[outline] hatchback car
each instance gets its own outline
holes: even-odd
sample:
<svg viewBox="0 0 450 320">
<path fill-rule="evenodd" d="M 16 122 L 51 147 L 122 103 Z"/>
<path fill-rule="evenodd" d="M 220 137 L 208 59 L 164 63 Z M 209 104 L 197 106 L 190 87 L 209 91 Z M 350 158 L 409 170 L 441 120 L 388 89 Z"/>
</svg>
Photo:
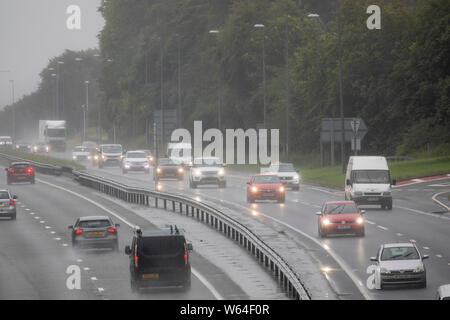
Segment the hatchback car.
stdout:
<svg viewBox="0 0 450 320">
<path fill-rule="evenodd" d="M 427 259 L 430 256 L 420 254 L 416 246 L 412 243 L 394 243 L 390 244 L 384 244 L 380 246 L 376 257 L 371 257 L 370 260 L 377 263 L 377 268 L 375 271 L 375 289 L 382 289 L 387 285 L 404 285 L 408 284 L 415 285 L 425 288 L 427 284 L 426 275 L 426 269 L 423 260 Z"/>
<path fill-rule="evenodd" d="M 322 206 L 322 210 L 316 213 L 318 216 L 318 233 L 320 237 L 324 237 L 330 234 L 347 234 L 352 233 L 361 236 L 365 236 L 365 222 L 363 216 L 365 212 L 364 210 L 360 210 L 354 201 L 330 201 L 332 202 L 327 202 Z"/>
<path fill-rule="evenodd" d="M 32 147 L 32 152 L 37 153 L 49 153 L 50 149 L 50 145 L 44 142 L 36 142 Z"/>
<path fill-rule="evenodd" d="M 35 181 L 35 172 L 32 166 L 29 162 L 12 162 L 9 167 L 10 168 L 4 168 L 7 173 L 7 183 L 10 184 L 13 182 L 22 182 L 27 181 L 34 185 Z"/>
<path fill-rule="evenodd" d="M 183 180 L 184 178 L 184 168 L 181 164 L 177 164 L 170 159 L 166 158 L 161 158 L 158 160 L 158 164 L 154 171 L 154 180 L 158 181 L 161 179 L 167 179 L 165 178 Z"/>
<path fill-rule="evenodd" d="M 197 188 L 198 185 L 202 185 L 215 184 L 221 188 L 225 188 L 226 186 L 225 170 L 223 165 L 220 159 L 216 157 L 204 157 L 202 158 L 195 158 L 191 169 L 189 173 L 189 184 L 191 188 Z"/>
<path fill-rule="evenodd" d="M 147 288 L 175 286 L 180 286 L 186 290 L 190 288 L 191 284 L 191 268 L 189 256 L 189 252 L 193 250 L 192 244 L 186 242 L 183 231 L 171 226 L 170 229 L 154 230 L 145 231 L 136 229 L 130 246 L 125 246 L 125 252 L 129 257 L 129 263 L 131 288 L 134 293 L 142 288 Z"/>
<path fill-rule="evenodd" d="M 253 176 L 249 182 L 247 182 L 247 202 L 253 203 L 256 200 L 276 200 L 280 203 L 285 203 L 285 188 L 283 184 L 278 176 L 273 174 L 259 174 Z"/>
<path fill-rule="evenodd" d="M 450 284 L 445 284 L 447 285 L 441 285 L 438 289 L 436 295 L 436 300 L 450 300 Z"/>
<path fill-rule="evenodd" d="M 73 248 L 111 248 L 116 251 L 118 250 L 118 233 L 117 228 L 121 226 L 118 224 L 114 224 L 110 217 L 106 216 L 85 216 L 77 219 L 74 225 L 67 227 L 72 230 L 71 234 Z"/>
<path fill-rule="evenodd" d="M 11 195 L 11 193 L 7 190 L 0 190 L 0 217 L 8 217 L 12 220 L 16 220 L 16 205 L 15 201 L 18 197 L 15 195 Z"/>
<path fill-rule="evenodd" d="M 150 171 L 150 164 L 147 158 L 147 154 L 145 152 L 141 151 L 128 151 L 123 159 L 122 164 L 122 171 L 124 175 L 130 171 L 142 171 L 145 173 L 149 173 Z"/>
</svg>

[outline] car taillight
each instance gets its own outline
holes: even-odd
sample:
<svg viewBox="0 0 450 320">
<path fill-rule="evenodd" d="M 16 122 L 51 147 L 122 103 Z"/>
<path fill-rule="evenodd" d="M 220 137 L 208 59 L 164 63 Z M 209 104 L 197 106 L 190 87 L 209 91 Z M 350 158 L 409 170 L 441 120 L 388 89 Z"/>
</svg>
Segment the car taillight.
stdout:
<svg viewBox="0 0 450 320">
<path fill-rule="evenodd" d="M 116 233 L 116 229 L 112 227 L 111 227 L 106 230 L 111 233 Z"/>
<path fill-rule="evenodd" d="M 188 267 L 188 255 L 186 251 L 184 255 L 185 263 L 185 267 Z"/>
<path fill-rule="evenodd" d="M 135 249 L 134 253 L 135 251 L 134 260 L 134 268 L 137 269 L 138 269 L 138 263 L 137 248 L 137 244 L 135 245 Z"/>
<path fill-rule="evenodd" d="M 33 168 L 28 168 L 27 171 L 27 173 L 32 174 L 33 172 Z"/>
<path fill-rule="evenodd" d="M 15 205 L 15 201 L 11 199 L 10 200 L 10 206 L 14 206 Z"/>
<path fill-rule="evenodd" d="M 82 233 L 83 231 L 84 230 L 80 228 L 76 228 L 78 229 L 75 229 L 75 234 L 78 235 Z"/>
<path fill-rule="evenodd" d="M 14 173 L 14 169 L 9 169 L 9 173 Z"/>
</svg>

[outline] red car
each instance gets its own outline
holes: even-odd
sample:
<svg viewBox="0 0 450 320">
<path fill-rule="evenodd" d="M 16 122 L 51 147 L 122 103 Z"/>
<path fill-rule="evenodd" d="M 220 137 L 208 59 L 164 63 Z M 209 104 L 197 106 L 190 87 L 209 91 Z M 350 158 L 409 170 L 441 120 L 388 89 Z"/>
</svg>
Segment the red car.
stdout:
<svg viewBox="0 0 450 320">
<path fill-rule="evenodd" d="M 364 210 L 360 210 L 354 201 L 331 201 L 324 204 L 321 211 L 316 213 L 318 216 L 318 233 L 320 237 L 325 237 L 330 234 L 348 234 L 352 233 L 361 236 L 365 236 L 365 222 L 363 216 L 365 212 Z"/>
<path fill-rule="evenodd" d="M 276 200 L 280 203 L 285 203 L 285 188 L 283 184 L 277 175 L 265 174 L 259 174 L 253 176 L 249 182 L 247 182 L 247 202 L 253 203 L 257 200 Z"/>
<path fill-rule="evenodd" d="M 36 183 L 35 182 L 35 173 L 33 168 L 30 163 L 26 162 L 11 162 L 10 167 L 5 169 L 7 172 L 7 183 L 10 184 L 13 182 L 29 181 L 32 184 Z"/>
</svg>

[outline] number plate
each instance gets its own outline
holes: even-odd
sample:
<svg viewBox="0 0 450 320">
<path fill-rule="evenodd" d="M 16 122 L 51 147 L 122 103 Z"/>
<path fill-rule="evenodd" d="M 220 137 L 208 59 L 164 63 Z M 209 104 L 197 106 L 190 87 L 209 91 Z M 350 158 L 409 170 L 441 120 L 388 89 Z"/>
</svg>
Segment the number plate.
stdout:
<svg viewBox="0 0 450 320">
<path fill-rule="evenodd" d="M 368 201 L 378 201 L 379 199 L 375 197 L 370 197 L 372 198 L 367 198 Z"/>
<path fill-rule="evenodd" d="M 142 274 L 142 278 L 145 279 L 159 279 L 159 274 L 157 273 L 153 273 L 151 274 Z"/>
<path fill-rule="evenodd" d="M 104 233 L 102 232 L 88 232 L 88 235 L 101 235 Z"/>
<path fill-rule="evenodd" d="M 340 225 L 336 227 L 339 229 L 350 229 L 351 227 L 352 226 L 344 225 Z"/>
</svg>

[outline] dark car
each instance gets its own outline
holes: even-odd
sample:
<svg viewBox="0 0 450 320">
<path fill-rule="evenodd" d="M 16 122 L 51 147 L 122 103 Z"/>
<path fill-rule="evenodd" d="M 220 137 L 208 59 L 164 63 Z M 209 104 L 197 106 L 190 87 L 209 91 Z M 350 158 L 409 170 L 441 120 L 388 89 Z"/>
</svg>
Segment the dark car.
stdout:
<svg viewBox="0 0 450 320">
<path fill-rule="evenodd" d="M 192 244 L 187 243 L 182 230 L 171 226 L 170 229 L 155 230 L 147 231 L 136 229 L 133 237 L 131 246 L 125 246 L 125 253 L 129 256 L 131 288 L 133 292 L 139 291 L 140 288 L 150 288 L 166 286 L 180 286 L 186 290 L 190 288 L 191 284 L 191 269 L 189 257 L 189 252 L 192 251 Z"/>
<path fill-rule="evenodd" d="M 154 171 L 154 180 L 158 181 L 161 179 L 167 179 L 165 178 L 183 180 L 184 178 L 184 168 L 181 164 L 177 164 L 172 161 L 171 159 L 167 158 L 161 158 L 158 160 L 158 164 Z"/>
<path fill-rule="evenodd" d="M 27 181 L 34 185 L 35 181 L 35 172 L 31 164 L 27 162 L 12 162 L 9 168 L 5 168 L 5 171 L 7 171 L 7 183 L 10 184 L 13 182 L 18 182 Z"/>
<path fill-rule="evenodd" d="M 8 217 L 12 220 L 16 220 L 16 206 L 15 201 L 18 197 L 15 195 L 11 195 L 11 193 L 7 190 L 0 190 L 0 217 Z"/>
<path fill-rule="evenodd" d="M 30 143 L 24 142 L 20 142 L 16 144 L 16 150 L 23 152 L 31 152 L 32 150 L 32 145 Z"/>
<path fill-rule="evenodd" d="M 75 248 L 111 248 L 116 251 L 118 251 L 118 233 L 117 228 L 121 226 L 118 224 L 114 224 L 110 217 L 106 216 L 85 216 L 77 219 L 75 225 L 67 227 L 72 230 L 72 246 Z"/>
<path fill-rule="evenodd" d="M 44 142 L 36 142 L 32 147 L 32 152 L 37 153 L 48 153 L 50 150 L 50 145 Z"/>
<path fill-rule="evenodd" d="M 247 182 L 247 202 L 253 203 L 256 200 L 276 200 L 280 203 L 285 203 L 285 188 L 279 177 L 277 175 L 267 174 L 257 174 L 252 177 L 250 181 Z"/>
</svg>

